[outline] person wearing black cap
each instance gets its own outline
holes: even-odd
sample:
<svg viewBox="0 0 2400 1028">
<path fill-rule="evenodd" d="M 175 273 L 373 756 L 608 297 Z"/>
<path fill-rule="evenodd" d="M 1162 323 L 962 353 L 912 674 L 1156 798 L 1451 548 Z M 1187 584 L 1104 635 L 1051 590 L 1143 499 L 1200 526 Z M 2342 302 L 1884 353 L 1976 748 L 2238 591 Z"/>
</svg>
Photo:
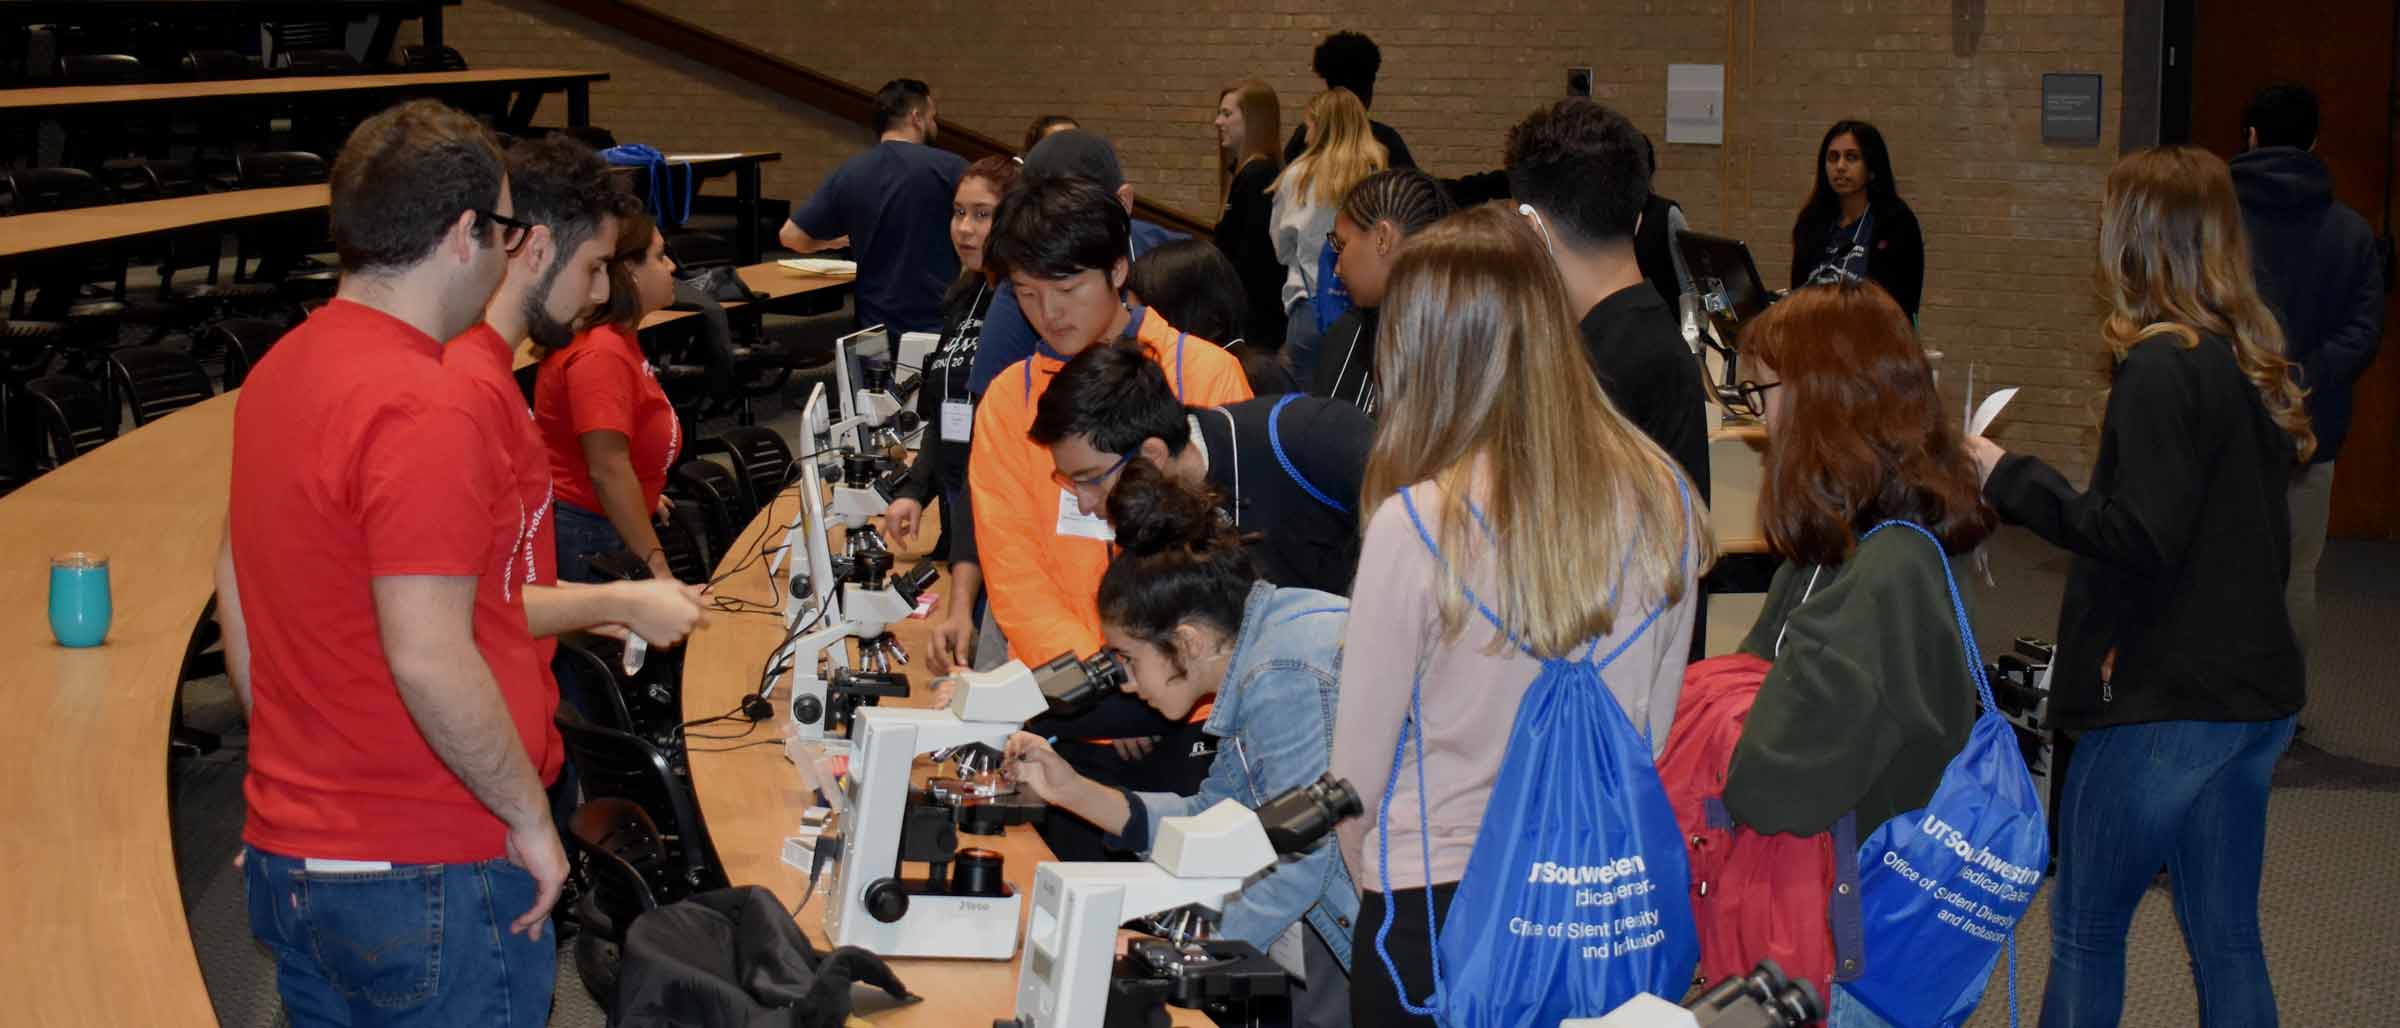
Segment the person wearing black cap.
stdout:
<svg viewBox="0 0 2400 1028">
<path fill-rule="evenodd" d="M 941 297 L 959 271 L 959 260 L 949 238 L 951 201 L 967 162 L 961 156 L 932 147 L 939 126 L 929 86 L 915 79 L 895 79 L 877 93 L 876 145 L 844 162 L 794 214 L 779 234 L 782 246 L 802 254 L 852 244 L 857 259 L 856 306 L 860 325 L 884 325 L 890 332 L 938 332 L 942 326 Z"/>
<path fill-rule="evenodd" d="M 1076 177 L 1090 180 L 1118 198 L 1130 215 L 1135 198 L 1112 144 L 1103 136 L 1084 129 L 1069 129 L 1043 138 L 1025 157 L 1021 185 L 1049 178 Z M 968 389 L 978 397 L 1002 370 L 1035 354 L 1039 336 L 1025 318 L 1013 290 L 1003 289 L 995 296 L 985 323 Z M 1187 236 L 1135 217 L 1131 222 L 1129 258 L 1137 260 L 1155 246 Z"/>
<path fill-rule="evenodd" d="M 1363 107 L 1372 108 L 1375 83 L 1380 70 L 1380 50 L 1368 36 L 1354 31 L 1343 31 L 1327 36 L 1314 51 L 1312 67 L 1327 88 L 1347 89 L 1358 97 Z M 1387 151 L 1387 168 L 1413 168 L 1417 166 L 1404 140 L 1396 130 L 1379 121 L 1372 121 L 1370 127 L 1373 138 Z M 1301 156 L 1306 147 L 1305 126 L 1296 127 L 1286 147 L 1283 159 L 1287 165 Z"/>
</svg>

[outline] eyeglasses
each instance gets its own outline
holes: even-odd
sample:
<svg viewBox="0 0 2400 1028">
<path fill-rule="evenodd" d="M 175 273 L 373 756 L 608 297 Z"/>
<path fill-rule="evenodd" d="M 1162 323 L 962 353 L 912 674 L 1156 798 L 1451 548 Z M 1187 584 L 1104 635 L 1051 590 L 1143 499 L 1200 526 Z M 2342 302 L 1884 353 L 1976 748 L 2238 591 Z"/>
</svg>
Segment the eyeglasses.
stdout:
<svg viewBox="0 0 2400 1028">
<path fill-rule="evenodd" d="M 1329 230 L 1325 235 L 1325 243 L 1337 257 L 1343 253 L 1344 247 L 1337 233 Z"/>
<path fill-rule="evenodd" d="M 1121 470 L 1138 454 L 1138 450 L 1128 452 L 1119 457 L 1117 461 L 1104 470 L 1088 477 L 1079 478 L 1068 475 L 1061 471 L 1054 470 L 1051 476 L 1052 480 L 1063 488 L 1072 491 L 1080 491 L 1100 488 Z"/>
<path fill-rule="evenodd" d="M 1764 395 L 1769 391 L 1782 386 L 1781 381 L 1761 383 L 1744 379 L 1733 384 L 1724 391 L 1724 405 L 1738 415 L 1763 418 L 1765 411 Z"/>
<path fill-rule="evenodd" d="M 523 246 L 534 226 L 530 223 L 522 221 L 487 210 L 475 210 L 475 214 L 485 223 L 497 225 L 501 229 L 499 240 L 502 250 L 513 255 Z"/>
</svg>

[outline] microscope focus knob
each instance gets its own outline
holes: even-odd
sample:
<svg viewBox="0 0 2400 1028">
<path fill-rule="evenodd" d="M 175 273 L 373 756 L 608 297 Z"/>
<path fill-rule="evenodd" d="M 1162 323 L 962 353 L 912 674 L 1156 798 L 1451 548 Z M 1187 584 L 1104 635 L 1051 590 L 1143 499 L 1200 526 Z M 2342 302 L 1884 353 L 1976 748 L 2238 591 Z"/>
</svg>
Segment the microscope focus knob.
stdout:
<svg viewBox="0 0 2400 1028">
<path fill-rule="evenodd" d="M 818 697 L 802 695 L 794 698 L 791 705 L 792 718 L 796 721 L 803 724 L 815 724 L 823 717 L 823 703 Z"/>
<path fill-rule="evenodd" d="M 871 917 L 882 923 L 895 923 L 906 915 L 909 905 L 909 895 L 897 878 L 883 878 L 869 884 L 863 894 L 864 907 Z"/>
</svg>

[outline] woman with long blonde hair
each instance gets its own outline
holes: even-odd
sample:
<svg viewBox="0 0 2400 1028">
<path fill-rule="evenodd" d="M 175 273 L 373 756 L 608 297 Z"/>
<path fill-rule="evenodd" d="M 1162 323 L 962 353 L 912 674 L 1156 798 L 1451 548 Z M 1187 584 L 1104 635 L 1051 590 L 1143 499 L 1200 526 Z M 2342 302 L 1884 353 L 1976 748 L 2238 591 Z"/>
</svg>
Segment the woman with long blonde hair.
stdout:
<svg viewBox="0 0 2400 1028">
<path fill-rule="evenodd" d="M 1214 120 L 1219 152 L 1219 180 L 1225 206 L 1213 234 L 1216 246 L 1232 264 L 1244 287 L 1246 311 L 1240 337 L 1268 353 L 1282 346 L 1286 326 L 1280 292 L 1286 272 L 1277 255 L 1270 228 L 1272 201 L 1269 195 L 1283 167 L 1275 149 L 1280 131 L 1280 105 L 1273 89 L 1257 79 L 1248 79 L 1226 86 L 1220 94 Z"/>
<path fill-rule="evenodd" d="M 1532 227 L 1515 215 L 1489 205 L 1458 214 L 1421 231 L 1400 248 L 1382 305 L 1375 363 L 1385 404 L 1359 504 L 1370 510 L 1344 649 L 1331 769 L 1365 789 L 1390 780 L 1392 823 L 1380 824 L 1376 806 L 1339 828 L 1344 857 L 1365 887 L 1354 952 L 1379 953 L 1371 939 L 1387 919 L 1392 967 L 1411 998 L 1427 994 L 1432 946 L 1425 910 L 1442 913 L 1466 868 L 1510 738 L 1509 724 L 1545 661 L 1624 649 L 1607 668 L 1606 686 L 1635 729 L 1662 746 L 1677 704 L 1697 599 L 1697 574 L 1713 559 L 1705 510 L 1676 463 L 1615 410 L 1591 373 L 1559 279 Z M 1353 979 L 1353 1020 L 1360 1025 L 1432 1024 L 1406 1014 L 1381 968 Z M 1415 682 L 1421 682 L 1422 764 L 1412 755 L 1395 775 L 1394 757 Z"/>
<path fill-rule="evenodd" d="M 2158 868 L 2167 867 L 2206 1026 L 2273 1026 L 2278 1020 L 2257 922 L 2270 772 L 2290 740 L 2304 693 L 2304 667 L 2283 600 L 2290 563 L 2287 485 L 2315 447 L 2278 322 L 2256 291 L 2245 232 L 2227 165 L 2203 149 L 2178 145 L 2132 153 L 2118 162 L 2106 181 L 2097 278 L 2106 313 L 2101 332 L 2114 366 L 2090 488 L 2079 491 L 2042 461 L 1971 438 L 1987 497 L 2000 514 L 2073 553 L 2053 662 L 2052 717 L 2080 735 L 2058 803 L 2059 874 L 2052 904 L 2053 955 L 2042 1017 L 2044 1025 L 2114 1026 L 2122 1009 L 2126 933 Z"/>
<path fill-rule="evenodd" d="M 1270 224 L 1275 254 L 1285 273 L 1279 300 L 1286 319 L 1285 342 L 1297 379 L 1307 381 L 1313 371 L 1316 342 L 1338 311 L 1321 311 L 1320 299 L 1330 284 L 1329 238 L 1335 214 L 1350 189 L 1367 176 L 1388 167 L 1389 156 L 1385 146 L 1374 138 L 1364 104 L 1346 88 L 1332 88 L 1316 95 L 1308 106 L 1305 119 L 1306 149 L 1286 167 L 1269 190 L 1273 197 Z"/>
</svg>

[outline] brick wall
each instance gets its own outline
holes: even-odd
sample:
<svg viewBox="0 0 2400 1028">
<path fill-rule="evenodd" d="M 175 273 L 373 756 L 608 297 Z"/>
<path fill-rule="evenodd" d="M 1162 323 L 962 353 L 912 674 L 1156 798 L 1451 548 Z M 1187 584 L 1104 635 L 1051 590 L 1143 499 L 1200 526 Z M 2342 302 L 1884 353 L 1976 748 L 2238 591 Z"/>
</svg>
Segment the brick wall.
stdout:
<svg viewBox="0 0 2400 1028">
<path fill-rule="evenodd" d="M 1308 66 L 1315 41 L 1338 26 L 1369 32 L 1384 51 L 1374 114 L 1400 130 L 1426 168 L 1448 176 L 1497 166 L 1502 132 L 1528 110 L 1561 94 L 1567 65 L 1594 66 L 1596 97 L 1622 109 L 1661 140 L 1658 190 L 1681 201 L 1694 226 L 1750 240 L 1765 274 L 1779 284 L 1789 263 L 1789 224 L 1811 181 L 1814 149 L 1826 124 L 1846 116 L 1875 120 L 1890 141 L 1903 193 L 1923 220 L 1929 256 L 1921 328 L 1952 389 L 1974 364 L 1976 381 L 2027 386 L 1998 435 L 2006 444 L 2079 469 L 2088 462 L 2099 370 L 2090 270 L 2100 188 L 2114 148 L 2045 146 L 2038 135 L 2040 73 L 2072 70 L 2110 73 L 2104 133 L 2114 138 L 2122 38 L 2122 0 L 1556 0 L 1397 0 L 1381 3 L 1220 0 L 1207 10 L 1168 0 L 1042 3 L 676 0 L 673 13 L 870 89 L 899 74 L 931 81 L 944 119 L 1013 142 L 1036 113 L 1066 112 L 1115 138 L 1137 191 L 1211 221 L 1217 208 L 1211 115 L 1220 86 L 1256 74 L 1280 92 L 1287 131 L 1318 84 Z M 595 122 L 667 150 L 780 148 L 786 159 L 767 171 L 769 194 L 800 200 L 835 163 L 866 144 L 864 132 L 533 0 L 472 0 L 449 14 L 449 40 L 477 64 L 593 65 L 613 74 L 593 91 Z M 1726 64 L 1726 146 L 1664 145 L 1665 76 L 1668 63 Z"/>
</svg>

